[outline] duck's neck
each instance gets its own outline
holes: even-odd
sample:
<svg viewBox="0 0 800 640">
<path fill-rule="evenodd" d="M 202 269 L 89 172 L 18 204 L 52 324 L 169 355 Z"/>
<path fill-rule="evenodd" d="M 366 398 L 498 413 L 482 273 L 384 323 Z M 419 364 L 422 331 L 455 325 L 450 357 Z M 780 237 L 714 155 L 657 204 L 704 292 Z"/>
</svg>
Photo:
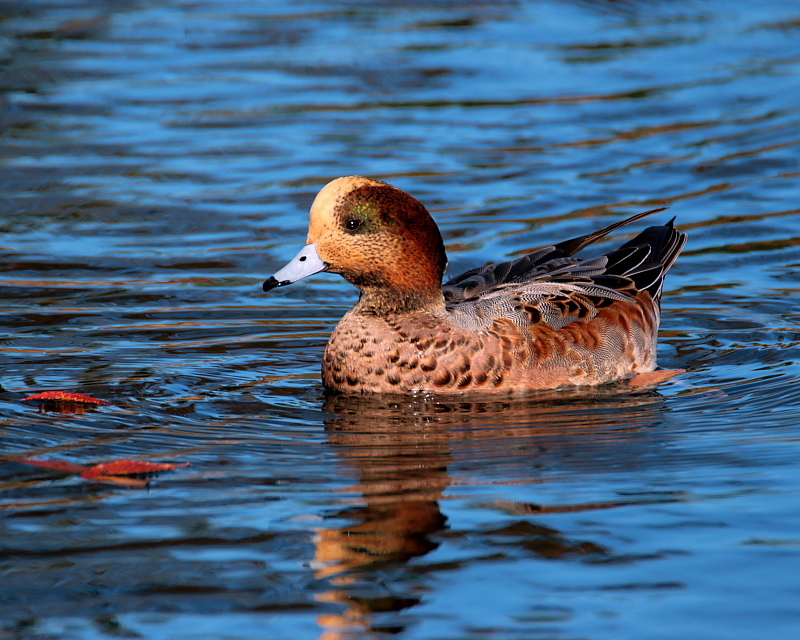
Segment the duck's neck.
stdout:
<svg viewBox="0 0 800 640">
<path fill-rule="evenodd" d="M 353 310 L 357 314 L 383 317 L 418 312 L 426 312 L 437 315 L 445 311 L 444 298 L 440 288 L 433 290 L 400 291 L 382 287 L 361 287 L 361 295 Z"/>
</svg>

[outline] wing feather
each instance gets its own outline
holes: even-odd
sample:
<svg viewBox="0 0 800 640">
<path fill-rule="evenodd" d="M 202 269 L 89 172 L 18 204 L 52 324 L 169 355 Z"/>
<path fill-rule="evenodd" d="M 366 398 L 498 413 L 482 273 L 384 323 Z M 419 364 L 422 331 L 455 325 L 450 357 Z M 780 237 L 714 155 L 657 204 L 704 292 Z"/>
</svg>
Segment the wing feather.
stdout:
<svg viewBox="0 0 800 640">
<path fill-rule="evenodd" d="M 665 274 L 674 262 L 686 242 L 686 235 L 674 229 L 673 220 L 664 225 L 648 227 L 636 237 L 609 253 L 589 259 L 574 258 L 572 254 L 625 224 L 662 210 L 657 209 L 632 216 L 591 234 L 540 249 L 514 260 L 473 269 L 451 279 L 443 288 L 449 314 L 455 324 L 475 330 L 486 330 L 499 318 L 508 319 L 520 326 L 535 326 L 542 323 L 554 328 L 560 328 L 577 320 L 590 320 L 603 308 L 618 301 L 632 302 L 641 291 L 648 291 L 655 302 L 659 303 Z"/>
</svg>

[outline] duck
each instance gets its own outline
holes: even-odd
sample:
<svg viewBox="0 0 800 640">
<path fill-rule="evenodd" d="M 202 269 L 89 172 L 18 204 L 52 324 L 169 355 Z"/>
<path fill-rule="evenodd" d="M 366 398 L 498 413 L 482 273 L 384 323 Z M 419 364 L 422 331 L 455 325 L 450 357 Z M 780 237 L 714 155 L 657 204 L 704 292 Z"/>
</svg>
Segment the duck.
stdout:
<svg viewBox="0 0 800 640">
<path fill-rule="evenodd" d="M 588 234 L 535 250 L 515 259 L 473 268 L 443 283 L 447 260 L 441 232 L 425 206 L 410 194 L 386 182 L 362 176 L 346 176 L 330 181 L 313 200 L 306 244 L 292 260 L 262 284 L 266 292 L 320 272 L 338 273 L 361 291 L 358 301 L 342 318 L 329 338 L 322 360 L 322 381 L 330 391 L 347 394 L 467 394 L 514 395 L 566 387 L 587 387 L 656 374 L 656 351 L 664 277 L 685 245 L 687 235 L 674 228 L 674 218 L 665 224 L 649 227 L 617 248 L 596 257 L 580 258 L 573 255 L 621 227 L 661 211 L 667 207 L 641 212 Z"/>
</svg>

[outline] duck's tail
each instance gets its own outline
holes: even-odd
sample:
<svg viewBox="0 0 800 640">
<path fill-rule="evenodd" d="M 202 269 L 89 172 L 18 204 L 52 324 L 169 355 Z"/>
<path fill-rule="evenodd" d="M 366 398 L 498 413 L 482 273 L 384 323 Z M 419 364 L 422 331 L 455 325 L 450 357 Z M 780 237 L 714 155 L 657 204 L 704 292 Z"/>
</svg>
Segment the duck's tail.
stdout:
<svg viewBox="0 0 800 640">
<path fill-rule="evenodd" d="M 553 245 L 559 254 L 551 257 L 566 257 L 571 256 L 587 246 L 596 242 L 617 229 L 631 223 L 641 219 L 666 210 L 669 207 L 661 207 L 639 213 L 611 224 L 606 227 L 583 236 L 561 242 Z"/>
<path fill-rule="evenodd" d="M 655 300 L 660 299 L 665 275 L 677 258 L 687 240 L 687 235 L 674 228 L 674 218 L 663 225 L 651 226 L 617 249 L 606 254 L 607 262 L 606 273 L 623 276 L 632 279 L 639 291 L 647 290 Z"/>
</svg>

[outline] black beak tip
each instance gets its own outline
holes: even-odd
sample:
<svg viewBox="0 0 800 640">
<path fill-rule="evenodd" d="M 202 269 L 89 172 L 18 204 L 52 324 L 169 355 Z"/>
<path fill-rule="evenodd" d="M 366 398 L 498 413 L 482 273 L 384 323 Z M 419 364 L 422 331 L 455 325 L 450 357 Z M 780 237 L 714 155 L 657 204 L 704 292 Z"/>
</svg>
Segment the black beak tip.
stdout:
<svg viewBox="0 0 800 640">
<path fill-rule="evenodd" d="M 291 283 L 288 281 L 279 281 L 275 278 L 271 276 L 263 283 L 262 287 L 263 291 L 267 292 L 277 287 L 286 285 Z"/>
</svg>

